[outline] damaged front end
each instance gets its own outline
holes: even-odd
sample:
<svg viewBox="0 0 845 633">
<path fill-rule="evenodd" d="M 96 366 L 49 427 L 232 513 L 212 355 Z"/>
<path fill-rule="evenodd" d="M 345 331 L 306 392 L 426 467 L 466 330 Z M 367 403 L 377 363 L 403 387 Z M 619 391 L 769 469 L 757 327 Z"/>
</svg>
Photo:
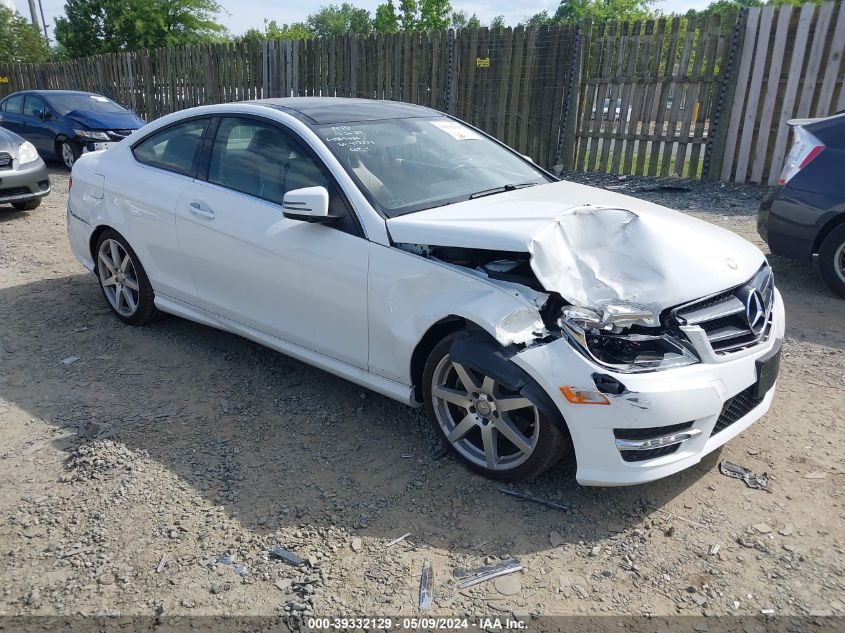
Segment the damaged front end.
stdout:
<svg viewBox="0 0 845 633">
<path fill-rule="evenodd" d="M 594 309 L 573 305 L 555 292 L 544 292 L 532 268 L 531 254 L 491 250 L 409 244 L 402 243 L 397 247 L 424 257 L 461 267 L 527 300 L 530 307 L 520 306 L 492 324 L 494 338 L 504 347 L 515 345 L 521 347 L 537 345 L 565 336 L 572 345 L 600 367 L 622 373 L 653 371 L 692 364 L 700 361 L 692 348 L 677 338 L 667 329 L 649 325 L 660 321 L 651 312 L 639 307 L 622 303 L 609 303 L 600 308 Z"/>
</svg>

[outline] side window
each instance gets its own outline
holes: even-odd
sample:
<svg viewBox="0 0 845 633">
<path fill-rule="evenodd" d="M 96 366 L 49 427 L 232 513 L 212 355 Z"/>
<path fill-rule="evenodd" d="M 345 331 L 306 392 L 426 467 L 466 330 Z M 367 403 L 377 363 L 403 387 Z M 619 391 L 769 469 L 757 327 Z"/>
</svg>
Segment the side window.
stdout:
<svg viewBox="0 0 845 633">
<path fill-rule="evenodd" d="M 295 189 L 316 186 L 326 187 L 334 199 L 332 185 L 322 169 L 305 151 L 300 142 L 287 132 L 277 127 L 252 119 L 226 117 L 221 121 L 211 153 L 208 178 L 209 182 L 276 203 L 281 205 L 285 192 Z"/>
<path fill-rule="evenodd" d="M 16 95 L 14 96 L 10 96 L 5 102 L 5 107 L 4 111 L 8 113 L 13 113 L 17 114 L 21 113 L 23 109 L 24 95 Z"/>
<path fill-rule="evenodd" d="M 196 168 L 198 151 L 202 143 L 203 134 L 209 119 L 197 119 L 174 125 L 152 135 L 139 143 L 132 150 L 135 157 L 139 162 L 183 175 L 194 176 Z"/>
<path fill-rule="evenodd" d="M 46 103 L 39 97 L 31 95 L 28 95 L 25 100 L 23 111 L 24 116 L 36 117 L 35 110 L 46 111 Z"/>
</svg>

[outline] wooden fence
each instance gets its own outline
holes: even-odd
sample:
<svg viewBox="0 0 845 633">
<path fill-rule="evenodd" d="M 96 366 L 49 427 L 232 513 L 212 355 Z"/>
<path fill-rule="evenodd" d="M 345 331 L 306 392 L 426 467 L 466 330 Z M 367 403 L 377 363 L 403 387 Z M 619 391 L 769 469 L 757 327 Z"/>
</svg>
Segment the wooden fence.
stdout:
<svg viewBox="0 0 845 633">
<path fill-rule="evenodd" d="M 104 93 L 150 120 L 171 112 L 202 104 L 287 96 L 347 96 L 398 100 L 426 105 L 457 116 L 486 131 L 548 168 L 628 174 L 696 177 L 744 182 L 775 182 L 791 137 L 786 121 L 795 116 L 826 115 L 845 108 L 845 9 L 840 2 L 748 9 L 738 15 L 664 19 L 631 23 L 586 24 L 530 28 L 449 31 L 203 45 L 104 55 L 66 62 L 37 65 L 0 63 L 0 96 L 22 89 L 75 89 Z"/>
</svg>

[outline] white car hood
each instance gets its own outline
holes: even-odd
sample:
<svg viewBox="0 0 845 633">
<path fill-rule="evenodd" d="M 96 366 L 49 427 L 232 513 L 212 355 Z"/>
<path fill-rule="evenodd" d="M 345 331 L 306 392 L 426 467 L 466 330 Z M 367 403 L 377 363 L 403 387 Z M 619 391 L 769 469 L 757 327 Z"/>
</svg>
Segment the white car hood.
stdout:
<svg viewBox="0 0 845 633">
<path fill-rule="evenodd" d="M 629 303 L 659 314 L 663 309 L 728 289 L 749 280 L 766 260 L 758 248 L 732 232 L 658 205 L 609 191 L 568 182 L 559 182 L 495 195 L 413 213 L 387 220 L 388 230 L 394 242 L 434 246 L 447 246 L 531 253 L 531 268 L 546 291 L 556 292 L 575 305 L 596 308 L 612 303 Z"/>
</svg>

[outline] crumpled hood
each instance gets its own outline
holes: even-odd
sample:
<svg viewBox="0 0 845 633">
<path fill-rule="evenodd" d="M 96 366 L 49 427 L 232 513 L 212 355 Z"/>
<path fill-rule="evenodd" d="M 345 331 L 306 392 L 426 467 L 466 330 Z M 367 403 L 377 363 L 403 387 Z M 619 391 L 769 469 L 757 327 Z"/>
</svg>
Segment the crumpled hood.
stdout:
<svg viewBox="0 0 845 633">
<path fill-rule="evenodd" d="M 562 182 L 528 188 L 410 214 L 386 220 L 393 242 L 438 246 L 449 246 L 531 253 L 531 267 L 544 289 L 557 293 L 575 305 L 596 308 L 615 302 L 630 303 L 659 314 L 663 309 L 728 289 L 749 280 L 765 261 L 761 250 L 732 232 L 653 203 L 609 191 L 568 182 Z"/>
<path fill-rule="evenodd" d="M 66 116 L 93 130 L 133 129 L 137 129 L 145 125 L 145 121 L 139 117 L 130 112 L 102 112 L 75 110 L 68 113 Z"/>
</svg>

